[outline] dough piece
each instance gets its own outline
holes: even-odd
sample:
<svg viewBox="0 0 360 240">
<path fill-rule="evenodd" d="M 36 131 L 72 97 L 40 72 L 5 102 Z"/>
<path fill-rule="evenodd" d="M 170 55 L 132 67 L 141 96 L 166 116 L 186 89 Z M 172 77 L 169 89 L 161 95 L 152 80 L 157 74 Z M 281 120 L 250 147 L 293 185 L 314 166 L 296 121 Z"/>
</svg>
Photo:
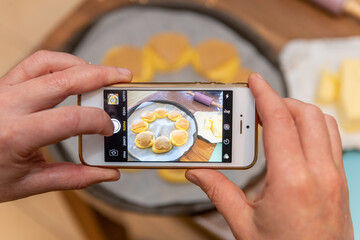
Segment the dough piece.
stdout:
<svg viewBox="0 0 360 240">
<path fill-rule="evenodd" d="M 188 139 L 188 135 L 187 131 L 183 130 L 175 130 L 171 132 L 170 136 L 170 140 L 173 145 L 177 146 L 181 146 L 185 144 Z"/>
<path fill-rule="evenodd" d="M 155 121 L 156 119 L 155 113 L 151 111 L 146 111 L 141 114 L 141 118 L 142 120 L 147 122 L 149 123 Z"/>
<path fill-rule="evenodd" d="M 248 79 L 252 71 L 246 68 L 240 68 L 235 75 L 234 78 L 227 82 L 225 81 L 221 81 L 224 83 L 248 83 Z"/>
<path fill-rule="evenodd" d="M 199 44 L 196 48 L 194 52 L 193 63 L 194 68 L 200 73 L 212 81 L 219 82 L 227 82 L 231 81 L 239 70 L 240 60 L 235 47 L 231 44 L 214 38 L 205 41 Z"/>
<path fill-rule="evenodd" d="M 182 118 L 178 119 L 175 123 L 175 127 L 180 130 L 185 130 L 189 129 L 190 125 L 189 121 L 185 118 Z"/>
<path fill-rule="evenodd" d="M 172 149 L 172 145 L 170 141 L 167 137 L 163 136 L 159 136 L 155 141 L 152 147 L 152 151 L 156 153 L 164 153 L 170 151 Z"/>
<path fill-rule="evenodd" d="M 185 176 L 186 169 L 159 169 L 158 172 L 159 176 L 166 181 L 172 183 L 189 183 Z"/>
<path fill-rule="evenodd" d="M 190 63 L 192 56 L 193 52 L 188 39 L 187 36 L 181 33 L 173 32 L 165 32 L 163 33 L 157 34 L 150 38 L 145 48 L 146 55 L 151 61 L 153 65 L 157 70 L 166 72 L 178 70 L 182 68 L 186 65 Z"/>
<path fill-rule="evenodd" d="M 177 121 L 178 119 L 182 118 L 181 112 L 176 110 L 173 110 L 168 113 L 168 118 L 173 121 Z"/>
<path fill-rule="evenodd" d="M 154 71 L 150 61 L 147 58 L 142 49 L 133 46 L 127 45 L 122 46 L 117 46 L 110 49 L 106 52 L 103 59 L 102 64 L 112 66 L 124 68 L 128 69 L 132 72 L 133 76 L 132 82 L 147 82 L 151 80 L 154 74 Z"/>
<path fill-rule="evenodd" d="M 148 131 L 145 131 L 138 134 L 135 139 L 135 144 L 137 147 L 142 149 L 150 147 L 154 144 L 155 140 L 154 134 L 152 132 Z"/>
<path fill-rule="evenodd" d="M 140 119 L 138 119 L 133 122 L 131 126 L 131 130 L 135 133 L 139 133 L 147 130 L 148 128 L 148 123 Z"/>
<path fill-rule="evenodd" d="M 165 118 L 168 114 L 167 109 L 161 108 L 157 108 L 155 111 L 156 118 L 160 118 L 158 119 Z"/>
</svg>

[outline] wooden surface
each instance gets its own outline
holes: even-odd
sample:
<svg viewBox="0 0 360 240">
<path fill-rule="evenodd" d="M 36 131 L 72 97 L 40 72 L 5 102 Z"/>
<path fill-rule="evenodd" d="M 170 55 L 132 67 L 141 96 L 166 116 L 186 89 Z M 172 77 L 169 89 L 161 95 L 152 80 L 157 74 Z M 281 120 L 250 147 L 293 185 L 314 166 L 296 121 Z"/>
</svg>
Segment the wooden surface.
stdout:
<svg viewBox="0 0 360 240">
<path fill-rule="evenodd" d="M 180 92 L 160 91 L 146 97 L 136 103 L 136 105 L 145 102 L 152 100 L 166 100 L 178 103 L 182 105 L 194 114 L 197 111 L 205 111 L 209 112 L 216 111 L 216 108 L 212 106 L 209 107 L 193 100 L 193 96 L 185 93 L 184 91 Z M 193 146 L 188 153 L 187 153 L 179 160 L 182 161 L 188 162 L 190 161 L 205 162 L 209 161 L 212 154 L 216 145 L 197 138 Z M 215 99 L 216 103 L 218 101 Z"/>
<path fill-rule="evenodd" d="M 298 38 L 309 38 L 340 37 L 351 36 L 360 34 L 360 24 L 357 20 L 347 16 L 341 16 L 335 17 L 314 6 L 303 0 L 244 0 L 184 0 L 180 2 L 187 2 L 206 5 L 206 7 L 222 11 L 228 15 L 239 19 L 243 21 L 256 31 L 261 37 L 265 39 L 276 53 L 279 53 L 282 48 L 288 41 Z M 78 32 L 104 13 L 118 7 L 124 6 L 138 2 L 136 1 L 120 0 L 116 1 L 104 0 L 100 1 L 96 0 L 89 0 L 84 3 L 55 29 L 38 48 L 56 50 L 62 49 L 68 41 Z M 146 1 L 139 1 L 142 2 L 158 3 L 163 1 L 152 0 Z M 168 2 L 175 3 L 178 1 L 170 0 Z"/>
</svg>

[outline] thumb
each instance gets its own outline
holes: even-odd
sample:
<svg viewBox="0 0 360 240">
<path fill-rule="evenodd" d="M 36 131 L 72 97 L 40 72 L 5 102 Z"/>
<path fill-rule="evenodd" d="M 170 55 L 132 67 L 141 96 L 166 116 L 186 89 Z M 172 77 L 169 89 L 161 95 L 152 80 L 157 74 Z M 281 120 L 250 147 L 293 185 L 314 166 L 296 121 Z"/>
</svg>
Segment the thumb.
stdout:
<svg viewBox="0 0 360 240">
<path fill-rule="evenodd" d="M 237 185 L 232 182 L 225 176 L 221 173 L 215 170 L 207 169 L 192 169 L 187 171 L 185 177 L 191 182 L 197 185 L 204 191 L 215 206 L 218 210 L 224 217 L 232 229 L 236 230 L 238 233 L 240 228 L 246 229 L 245 223 L 252 222 L 250 218 L 250 213 L 252 209 L 249 204 L 244 193 Z M 235 225 L 241 221 L 242 226 Z"/>
</svg>

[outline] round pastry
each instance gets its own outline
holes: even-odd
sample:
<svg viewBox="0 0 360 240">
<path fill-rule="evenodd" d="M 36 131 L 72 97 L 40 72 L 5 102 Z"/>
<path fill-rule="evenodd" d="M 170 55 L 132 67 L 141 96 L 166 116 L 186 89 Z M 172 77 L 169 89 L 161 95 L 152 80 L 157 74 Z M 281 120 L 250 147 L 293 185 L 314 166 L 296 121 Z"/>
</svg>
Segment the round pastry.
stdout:
<svg viewBox="0 0 360 240">
<path fill-rule="evenodd" d="M 182 118 L 178 119 L 175 123 L 175 127 L 180 130 L 187 130 L 190 126 L 190 125 L 189 121 L 185 118 Z"/>
<path fill-rule="evenodd" d="M 141 149 L 150 147 L 154 144 L 155 140 L 154 134 L 152 132 L 148 131 L 145 131 L 138 134 L 135 139 L 135 144 L 138 148 L 142 148 Z"/>
<path fill-rule="evenodd" d="M 128 69 L 132 72 L 133 76 L 132 82 L 147 82 L 151 80 L 153 76 L 154 72 L 151 62 L 147 59 L 146 55 L 142 49 L 132 46 L 126 45 L 124 46 L 117 46 L 112 48 L 108 50 L 104 56 L 102 63 L 104 65 L 114 66 Z"/>
<path fill-rule="evenodd" d="M 167 110 L 163 108 L 158 108 L 155 110 L 155 114 L 156 118 L 165 118 L 168 114 Z"/>
<path fill-rule="evenodd" d="M 152 151 L 156 153 L 164 153 L 170 151 L 172 149 L 172 145 L 170 141 L 167 137 L 163 136 L 159 136 L 155 141 L 152 147 Z"/>
<path fill-rule="evenodd" d="M 188 183 L 188 181 L 185 177 L 185 175 L 186 169 L 159 169 L 158 172 L 159 176 L 166 181 L 173 183 Z"/>
<path fill-rule="evenodd" d="M 178 119 L 182 118 L 181 112 L 176 110 L 173 110 L 169 112 L 167 117 L 171 120 L 173 121 L 177 121 Z"/>
<path fill-rule="evenodd" d="M 216 39 L 210 39 L 199 44 L 196 48 L 194 52 L 193 63 L 194 68 L 201 74 L 213 81 L 218 82 L 227 82 L 233 79 L 239 68 L 240 60 L 237 54 L 236 48 L 232 45 L 226 42 Z"/>
<path fill-rule="evenodd" d="M 153 36 L 149 40 L 145 48 L 145 53 L 151 61 L 153 65 L 157 70 L 166 72 L 179 70 L 190 62 L 192 57 L 192 49 L 189 42 L 187 36 L 181 33 L 173 32 L 165 32 Z"/>
<path fill-rule="evenodd" d="M 135 133 L 139 133 L 147 130 L 148 128 L 148 123 L 140 119 L 138 119 L 134 121 L 131 126 L 131 130 Z"/>
<path fill-rule="evenodd" d="M 171 132 L 170 136 L 170 140 L 173 145 L 177 146 L 181 146 L 185 144 L 188 138 L 188 134 L 187 131 L 183 130 L 175 130 Z"/>
<path fill-rule="evenodd" d="M 151 111 L 146 111 L 141 114 L 141 118 L 142 120 L 147 122 L 149 123 L 155 121 L 156 119 L 155 113 Z"/>
<path fill-rule="evenodd" d="M 248 69 L 244 68 L 240 68 L 236 74 L 235 74 L 234 78 L 227 82 L 223 82 L 226 83 L 248 83 L 248 79 L 250 75 L 253 72 Z"/>
</svg>

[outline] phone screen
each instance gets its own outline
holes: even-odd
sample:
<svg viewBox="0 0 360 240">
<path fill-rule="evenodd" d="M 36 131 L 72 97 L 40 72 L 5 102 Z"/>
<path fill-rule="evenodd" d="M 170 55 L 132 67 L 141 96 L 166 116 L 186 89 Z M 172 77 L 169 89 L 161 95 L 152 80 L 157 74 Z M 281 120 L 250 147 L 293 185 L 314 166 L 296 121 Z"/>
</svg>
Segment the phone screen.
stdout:
<svg viewBox="0 0 360 240">
<path fill-rule="evenodd" d="M 159 91 L 123 90 L 104 90 L 103 96 L 104 102 L 104 109 L 109 115 L 114 125 L 114 134 L 109 137 L 104 137 L 105 162 L 130 162 L 134 161 L 149 162 L 215 162 L 232 163 L 232 110 L 233 92 L 216 90 L 187 91 L 163 90 Z"/>
</svg>

